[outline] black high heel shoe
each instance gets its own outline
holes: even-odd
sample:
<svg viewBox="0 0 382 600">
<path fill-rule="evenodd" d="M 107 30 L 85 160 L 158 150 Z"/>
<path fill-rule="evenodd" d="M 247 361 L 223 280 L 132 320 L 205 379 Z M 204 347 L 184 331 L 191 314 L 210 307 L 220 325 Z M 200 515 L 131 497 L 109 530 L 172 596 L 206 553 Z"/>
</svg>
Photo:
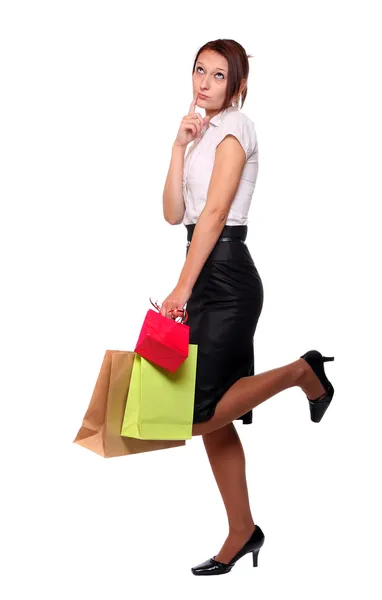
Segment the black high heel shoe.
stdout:
<svg viewBox="0 0 382 600">
<path fill-rule="evenodd" d="M 326 376 L 324 368 L 324 362 L 330 361 L 334 361 L 334 357 L 326 357 L 316 350 L 310 350 L 301 356 L 310 366 L 319 379 L 325 390 L 325 394 L 316 399 L 308 399 L 309 403 L 311 419 L 314 422 L 320 422 L 324 414 L 329 406 L 334 394 L 334 388 L 333 386 Z"/>
<path fill-rule="evenodd" d="M 220 562 L 215 560 L 215 556 L 190 569 L 194 575 L 217 575 L 230 572 L 237 561 L 247 553 L 252 552 L 253 556 L 253 565 L 254 567 L 258 566 L 258 553 L 264 542 L 265 538 L 264 534 L 259 525 L 256 525 L 255 529 L 248 541 L 244 545 L 228 564 Z"/>
</svg>

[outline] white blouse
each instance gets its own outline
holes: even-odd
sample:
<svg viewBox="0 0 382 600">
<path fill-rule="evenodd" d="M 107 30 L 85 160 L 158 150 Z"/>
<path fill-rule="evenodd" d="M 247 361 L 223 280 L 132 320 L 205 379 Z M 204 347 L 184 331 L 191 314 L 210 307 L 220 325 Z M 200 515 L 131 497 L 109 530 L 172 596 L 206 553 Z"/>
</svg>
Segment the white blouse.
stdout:
<svg viewBox="0 0 382 600">
<path fill-rule="evenodd" d="M 257 138 L 254 123 L 250 118 L 240 111 L 237 106 L 230 106 L 213 117 L 206 128 L 202 129 L 201 137 L 196 139 L 190 146 L 184 160 L 183 183 L 183 196 L 185 207 L 185 212 L 183 220 L 183 225 L 195 224 L 206 203 L 209 184 L 214 164 L 215 152 L 217 146 L 227 134 L 232 134 L 238 139 L 245 151 L 246 161 L 242 172 L 240 181 L 225 225 L 248 225 L 248 214 L 256 182 L 258 170 L 258 149 Z"/>
</svg>

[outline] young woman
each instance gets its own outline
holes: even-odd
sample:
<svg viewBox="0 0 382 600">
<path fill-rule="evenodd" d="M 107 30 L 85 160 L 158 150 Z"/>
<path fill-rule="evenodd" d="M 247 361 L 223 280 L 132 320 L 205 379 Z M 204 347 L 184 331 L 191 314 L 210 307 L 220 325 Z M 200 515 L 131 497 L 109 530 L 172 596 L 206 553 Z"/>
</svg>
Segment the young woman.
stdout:
<svg viewBox="0 0 382 600">
<path fill-rule="evenodd" d="M 245 424 L 252 424 L 252 409 L 263 401 L 292 386 L 299 386 L 309 400 L 311 419 L 316 422 L 320 421 L 333 396 L 334 388 L 325 375 L 323 363 L 334 358 L 323 357 L 317 350 L 311 350 L 292 363 L 254 376 L 254 335 L 263 304 L 263 285 L 255 264 L 245 243 L 249 210 L 258 172 L 258 146 L 254 122 L 239 110 L 245 102 L 249 69 L 248 57 L 243 47 L 233 40 L 221 39 L 207 43 L 200 48 L 195 58 L 192 73 L 193 97 L 188 114 L 183 117 L 172 150 L 172 155 L 163 195 L 163 208 L 165 220 L 173 225 L 183 223 L 187 229 L 187 244 L 186 259 L 176 287 L 162 303 L 161 314 L 169 318 L 177 318 L 187 307 L 190 343 L 198 346 L 193 435 L 202 435 L 207 454 L 227 511 L 229 534 L 218 554 L 192 569 L 194 575 L 213 575 L 229 572 L 237 560 L 249 552 L 253 552 L 253 564 L 257 567 L 257 555 L 264 542 L 264 534 L 259 525 L 255 525 L 250 509 L 245 471 L 245 458 L 241 442 L 233 423 L 238 418 Z M 195 111 L 196 105 L 205 109 L 206 117 Z M 185 152 L 189 142 L 193 142 L 186 157 Z"/>
</svg>

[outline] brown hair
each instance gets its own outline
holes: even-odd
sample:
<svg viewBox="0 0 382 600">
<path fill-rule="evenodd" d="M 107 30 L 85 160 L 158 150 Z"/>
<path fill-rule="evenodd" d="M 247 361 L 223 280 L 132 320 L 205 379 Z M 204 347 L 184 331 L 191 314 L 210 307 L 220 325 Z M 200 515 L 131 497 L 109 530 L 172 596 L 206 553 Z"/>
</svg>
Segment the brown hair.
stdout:
<svg viewBox="0 0 382 600">
<path fill-rule="evenodd" d="M 248 79 L 249 69 L 249 63 L 248 59 L 253 56 L 247 55 L 244 48 L 239 43 L 234 40 L 228 39 L 218 39 L 213 41 L 209 41 L 200 48 L 197 53 L 193 64 L 192 73 L 194 73 L 196 63 L 201 52 L 205 50 L 211 50 L 219 53 L 226 58 L 228 65 L 228 72 L 226 94 L 221 111 L 231 106 L 232 98 L 239 92 L 241 79 Z M 246 84 L 241 96 L 241 109 L 244 104 L 247 93 L 247 86 Z"/>
</svg>

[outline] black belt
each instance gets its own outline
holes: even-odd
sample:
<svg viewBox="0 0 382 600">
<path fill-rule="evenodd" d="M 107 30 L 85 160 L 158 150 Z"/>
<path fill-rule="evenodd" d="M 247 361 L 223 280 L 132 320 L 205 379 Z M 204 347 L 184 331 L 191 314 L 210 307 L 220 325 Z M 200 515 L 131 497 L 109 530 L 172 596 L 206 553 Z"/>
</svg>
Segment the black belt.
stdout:
<svg viewBox="0 0 382 600">
<path fill-rule="evenodd" d="M 233 242 L 237 241 L 245 244 L 245 239 L 246 241 L 248 227 L 246 225 L 242 226 L 229 226 L 225 225 L 218 238 L 217 243 L 222 242 Z M 186 225 L 187 233 L 187 248 L 190 244 L 196 224 L 190 224 Z"/>
<path fill-rule="evenodd" d="M 217 240 L 217 243 L 222 242 L 239 242 L 244 244 L 246 243 L 245 240 L 237 239 L 239 238 L 227 237 L 222 237 Z M 187 248 L 191 243 L 191 241 L 187 241 L 186 246 Z"/>
</svg>

